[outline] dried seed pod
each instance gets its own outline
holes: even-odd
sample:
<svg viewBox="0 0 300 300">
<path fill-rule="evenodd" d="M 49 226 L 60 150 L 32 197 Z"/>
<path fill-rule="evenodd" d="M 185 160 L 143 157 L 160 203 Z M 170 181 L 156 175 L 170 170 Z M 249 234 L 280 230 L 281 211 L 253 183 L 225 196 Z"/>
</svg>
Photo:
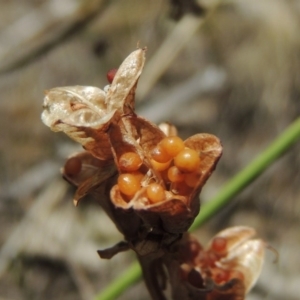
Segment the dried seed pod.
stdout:
<svg viewBox="0 0 300 300">
<path fill-rule="evenodd" d="M 256 234 L 253 228 L 242 226 L 238 226 L 225 229 L 212 238 L 207 247 L 203 248 L 193 236 L 187 235 L 180 241 L 179 245 L 178 258 L 179 265 L 175 266 L 174 262 L 170 265 L 168 265 L 169 273 L 175 272 L 174 268 L 180 268 L 181 277 L 173 279 L 178 282 L 171 282 L 175 295 L 181 294 L 196 295 L 200 292 L 205 293 L 199 299 L 211 300 L 220 299 L 230 300 L 243 299 L 255 283 L 260 273 L 264 258 L 265 243 L 261 240 L 255 239 L 250 239 Z M 176 296 L 173 299 L 181 299 Z M 198 278 L 194 273 L 198 273 Z"/>
<path fill-rule="evenodd" d="M 138 49 L 127 57 L 116 72 L 108 73 L 108 79 L 111 84 L 105 87 L 105 91 L 95 87 L 84 87 L 80 86 L 56 88 L 46 92 L 42 121 L 54 131 L 63 131 L 84 147 L 87 151 L 76 154 L 69 158 L 62 170 L 64 178 L 78 187 L 74 198 L 75 205 L 87 194 L 93 195 L 115 224 L 126 240 L 107 250 L 99 251 L 101 257 L 109 258 L 119 252 L 131 248 L 137 253 L 144 273 L 147 285 L 154 299 L 164 299 L 162 286 L 165 282 L 163 264 L 167 267 L 173 291 L 173 299 L 234 300 L 244 299 L 245 294 L 254 284 L 261 270 L 265 244 L 260 240 L 251 240 L 255 233 L 253 229 L 246 227 L 229 228 L 217 234 L 205 248 L 188 235 L 181 240 L 182 236 L 188 229 L 199 212 L 200 204 L 198 197 L 202 187 L 213 171 L 222 153 L 222 147 L 218 138 L 209 134 L 197 134 L 183 142 L 177 135 L 176 127 L 166 123 L 158 126 L 136 115 L 134 111 L 134 102 L 135 90 L 145 62 L 145 49 Z"/>
<path fill-rule="evenodd" d="M 139 216 L 143 219 L 146 224 L 163 232 L 171 234 L 177 234 L 182 233 L 188 229 L 199 212 L 200 204 L 197 196 L 200 191 L 202 186 L 213 170 L 222 152 L 222 148 L 218 139 L 212 135 L 206 134 L 200 134 L 190 138 L 183 144 L 190 147 L 198 155 L 203 157 L 203 162 L 197 163 L 199 176 L 193 187 L 186 186 L 184 182 L 175 182 L 170 185 L 164 181 L 162 176 L 156 178 L 155 169 L 150 164 L 149 175 L 149 183 L 151 183 L 151 177 L 157 183 L 163 183 L 167 187 L 164 201 L 155 203 L 149 200 L 147 196 L 143 190 L 137 193 L 132 198 L 130 202 L 124 198 L 116 185 L 111 192 L 111 199 L 115 206 L 125 210 L 134 209 Z M 147 157 L 147 151 L 143 150 L 146 143 L 148 149 L 153 149 L 153 141 L 156 141 L 158 145 L 164 138 L 163 136 L 159 141 L 150 138 L 144 145 L 145 136 L 143 141 L 139 140 L 139 146 Z M 141 122 L 137 121 L 135 117 L 129 119 L 134 124 L 139 124 L 138 132 L 144 132 L 146 137 L 148 136 L 146 121 Z M 152 134 L 154 129 L 159 130 L 157 127 L 151 127 L 150 136 L 154 136 Z M 116 152 L 123 147 L 120 143 Z M 124 140 L 124 148 L 126 144 Z"/>
<path fill-rule="evenodd" d="M 235 227 L 227 228 L 216 235 L 209 244 L 207 251 L 214 251 L 214 243 L 218 238 L 226 240 L 226 251 L 222 251 L 222 254 L 218 262 L 218 266 L 224 269 L 240 272 L 243 276 L 243 282 L 245 287 L 246 293 L 251 289 L 257 280 L 261 272 L 264 259 L 265 242 L 258 239 L 251 239 L 256 233 L 254 229 L 246 226 L 237 226 Z"/>
</svg>

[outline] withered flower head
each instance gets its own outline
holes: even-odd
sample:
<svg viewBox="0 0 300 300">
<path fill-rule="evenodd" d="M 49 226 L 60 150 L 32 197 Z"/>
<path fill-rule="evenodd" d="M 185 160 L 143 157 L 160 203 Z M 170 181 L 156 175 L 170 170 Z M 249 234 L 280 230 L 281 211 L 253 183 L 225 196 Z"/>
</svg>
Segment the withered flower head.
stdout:
<svg viewBox="0 0 300 300">
<path fill-rule="evenodd" d="M 206 249 L 189 237 L 182 239 L 183 234 L 187 231 L 200 209 L 199 193 L 214 169 L 222 153 L 222 147 L 218 138 L 210 134 L 203 133 L 194 135 L 184 141 L 177 136 L 176 127 L 166 123 L 158 126 L 135 114 L 134 109 L 135 90 L 145 62 L 145 49 L 138 49 L 127 57 L 116 72 L 110 72 L 108 77 L 111 84 L 103 90 L 95 87 L 78 86 L 55 88 L 47 91 L 44 101 L 42 117 L 43 122 L 54 131 L 62 131 L 81 144 L 85 151 L 70 156 L 62 170 L 63 177 L 78 188 L 74 198 L 75 206 L 87 194 L 92 195 L 98 202 L 123 234 L 126 242 L 121 242 L 109 249 L 97 251 L 102 258 L 110 258 L 117 253 L 131 248 L 137 253 L 145 276 L 145 281 L 153 299 L 165 299 L 163 295 L 163 279 L 159 284 L 156 273 L 163 273 L 162 264 L 167 266 L 172 287 L 175 294 L 174 299 L 240 299 L 253 285 L 261 268 L 263 252 L 263 242 L 259 240 L 249 241 L 254 233 L 252 229 L 240 227 L 223 231 L 214 237 Z M 221 298 L 225 293 L 231 293 L 233 297 Z M 180 294 L 186 297 L 187 293 L 194 296 L 190 298 L 180 298 Z"/>
</svg>

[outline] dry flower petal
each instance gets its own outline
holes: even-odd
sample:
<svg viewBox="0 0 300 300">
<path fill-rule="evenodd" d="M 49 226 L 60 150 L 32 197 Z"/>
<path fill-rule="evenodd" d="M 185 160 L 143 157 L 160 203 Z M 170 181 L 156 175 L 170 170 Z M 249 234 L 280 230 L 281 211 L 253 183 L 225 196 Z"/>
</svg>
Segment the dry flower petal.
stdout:
<svg viewBox="0 0 300 300">
<path fill-rule="evenodd" d="M 142 72 L 145 61 L 145 56 L 146 48 L 142 49 L 138 49 L 130 54 L 122 63 L 114 77 L 112 84 L 107 92 L 106 101 L 109 110 L 122 109 L 124 114 L 130 113 L 134 111 L 134 99 L 137 82 Z"/>
</svg>

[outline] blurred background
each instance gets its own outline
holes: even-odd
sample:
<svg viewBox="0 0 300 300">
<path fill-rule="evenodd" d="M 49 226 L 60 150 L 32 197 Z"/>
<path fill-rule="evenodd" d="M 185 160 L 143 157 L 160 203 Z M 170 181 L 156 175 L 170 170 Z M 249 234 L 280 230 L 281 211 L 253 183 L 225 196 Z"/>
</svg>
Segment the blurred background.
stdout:
<svg viewBox="0 0 300 300">
<path fill-rule="evenodd" d="M 99 207 L 88 201 L 76 208 L 72 204 L 73 188 L 63 181 L 59 171 L 67 156 L 79 149 L 66 135 L 51 132 L 40 120 L 44 90 L 59 86 L 76 85 L 106 86 L 106 72 L 118 66 L 137 46 L 148 47 L 146 66 L 140 80 L 136 99 L 139 113 L 155 122 L 170 121 L 178 127 L 179 135 L 184 138 L 196 133 L 205 132 L 214 134 L 220 138 L 224 147 L 224 153 L 215 172 L 202 191 L 201 201 L 206 202 L 216 195 L 221 186 L 255 157 L 300 114 L 300 0 L 234 0 L 230 1 L 164 0 L 85 0 L 25 0 L 0 0 L 0 243 L 0 300 L 27 299 L 90 299 L 124 270 L 135 258 L 132 252 L 119 254 L 110 261 L 100 260 L 95 250 L 113 245 L 123 239 Z M 300 234 L 300 159 L 298 143 L 209 222 L 195 233 L 204 244 L 219 230 L 235 225 L 253 226 L 262 238 L 279 252 L 279 263 L 273 264 L 274 254 L 267 252 L 263 272 L 256 286 L 248 296 L 247 300 L 276 299 L 300 299 L 300 265 L 299 260 Z M 150 299 L 144 286 L 142 282 L 126 291 L 119 299 Z"/>
</svg>

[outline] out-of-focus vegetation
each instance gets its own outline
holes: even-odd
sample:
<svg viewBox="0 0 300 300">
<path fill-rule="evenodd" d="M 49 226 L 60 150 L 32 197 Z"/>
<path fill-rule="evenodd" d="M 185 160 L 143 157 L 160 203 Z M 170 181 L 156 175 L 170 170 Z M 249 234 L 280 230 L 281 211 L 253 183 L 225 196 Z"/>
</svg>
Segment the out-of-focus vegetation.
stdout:
<svg viewBox="0 0 300 300">
<path fill-rule="evenodd" d="M 299 115 L 300 77 L 300 1 L 260 0 L 213 1 L 201 1 L 208 13 L 205 19 L 185 14 L 179 19 L 170 18 L 174 9 L 170 1 L 130 0 L 100 1 L 55 1 L 1 1 L 0 16 L 0 131 L 0 225 L 0 298 L 7 299 L 90 299 L 122 271 L 134 258 L 133 253 L 120 254 L 109 261 L 99 260 L 96 250 L 117 243 L 121 237 L 102 211 L 91 202 L 75 208 L 72 204 L 73 189 L 60 178 L 59 169 L 67 156 L 78 149 L 65 135 L 52 133 L 40 121 L 43 91 L 52 87 L 70 85 L 92 85 L 102 87 L 106 85 L 106 72 L 115 67 L 138 45 L 148 47 L 146 67 L 141 79 L 137 105 L 140 112 L 154 121 L 170 121 L 177 126 L 182 138 L 198 132 L 207 132 L 217 135 L 223 141 L 224 153 L 217 169 L 201 194 L 202 201 L 207 201 L 218 192 L 218 188 L 258 154 Z M 219 230 L 232 225 L 248 225 L 257 229 L 259 235 L 279 251 L 280 258 L 278 264 L 272 264 L 272 255 L 267 255 L 262 277 L 247 299 L 298 299 L 300 267 L 298 261 L 300 213 L 299 164 L 299 144 L 290 151 L 203 228 L 196 233 L 204 242 Z M 141 283 L 126 292 L 120 299 L 150 299 L 144 287 Z"/>
</svg>

